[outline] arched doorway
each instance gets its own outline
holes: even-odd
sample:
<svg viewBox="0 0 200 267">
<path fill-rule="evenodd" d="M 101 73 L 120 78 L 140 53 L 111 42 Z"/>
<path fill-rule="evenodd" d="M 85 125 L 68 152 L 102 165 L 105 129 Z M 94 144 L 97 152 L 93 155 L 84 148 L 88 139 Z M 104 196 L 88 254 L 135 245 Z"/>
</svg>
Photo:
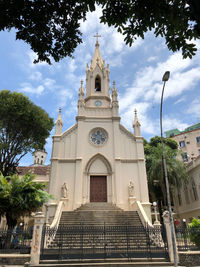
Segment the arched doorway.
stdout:
<svg viewBox="0 0 200 267">
<path fill-rule="evenodd" d="M 86 202 L 112 202 L 112 173 L 110 164 L 106 158 L 100 154 L 96 155 L 90 159 L 86 167 L 86 184 L 87 190 L 86 188 L 87 193 Z"/>
</svg>

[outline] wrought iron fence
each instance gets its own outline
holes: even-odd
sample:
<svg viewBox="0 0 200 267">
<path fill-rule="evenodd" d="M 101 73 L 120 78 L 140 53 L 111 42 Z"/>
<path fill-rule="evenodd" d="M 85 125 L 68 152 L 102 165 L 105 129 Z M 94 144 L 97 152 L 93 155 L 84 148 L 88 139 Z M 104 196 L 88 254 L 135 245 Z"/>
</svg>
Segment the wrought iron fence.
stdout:
<svg viewBox="0 0 200 267">
<path fill-rule="evenodd" d="M 163 228 L 158 228 L 138 227 L 126 225 L 103 225 L 93 226 L 81 225 L 77 226 L 61 225 L 56 230 L 45 226 L 43 230 L 43 234 L 41 248 L 41 259 L 81 259 L 104 258 L 146 258 L 163 257 L 168 258 L 167 245 L 165 232 Z"/>
<path fill-rule="evenodd" d="M 12 230 L 4 229 L 0 229 L 0 253 L 18 253 L 25 254 L 30 253 L 32 237 L 33 233 L 33 229 L 31 228 L 23 228 L 19 227 L 21 228 L 10 229 Z"/>
<path fill-rule="evenodd" d="M 177 246 L 179 251 L 196 250 L 200 250 L 200 229 L 198 228 L 191 228 L 186 226 L 184 227 L 178 227 L 175 229 L 176 235 Z"/>
</svg>

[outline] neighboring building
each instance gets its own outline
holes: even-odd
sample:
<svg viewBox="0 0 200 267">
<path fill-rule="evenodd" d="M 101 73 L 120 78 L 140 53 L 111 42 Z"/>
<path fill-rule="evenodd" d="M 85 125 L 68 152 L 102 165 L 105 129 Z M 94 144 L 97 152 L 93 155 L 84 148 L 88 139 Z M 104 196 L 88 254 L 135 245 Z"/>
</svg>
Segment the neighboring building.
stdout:
<svg viewBox="0 0 200 267">
<path fill-rule="evenodd" d="M 188 223 L 193 217 L 200 218 L 200 156 L 198 156 L 187 164 L 187 171 L 189 175 L 189 183 L 185 185 L 182 186 L 181 190 L 176 190 L 176 193 L 177 197 L 175 199 L 175 211 L 181 220 L 186 219 Z"/>
<path fill-rule="evenodd" d="M 182 156 L 182 160 L 185 162 L 189 162 L 200 155 L 200 123 L 198 123 L 187 128 L 183 131 L 180 131 L 177 129 L 170 130 L 165 132 L 167 138 L 168 137 L 169 137 L 175 140 L 178 144 L 179 149 L 183 152 Z"/>
<path fill-rule="evenodd" d="M 46 190 L 48 191 L 49 182 L 50 170 L 50 165 L 44 165 L 46 160 L 47 152 L 44 150 L 38 150 L 33 153 L 33 164 L 29 166 L 18 166 L 17 169 L 18 176 L 21 177 L 27 173 L 30 172 L 34 174 L 35 176 L 35 181 L 45 183 L 46 185 Z M 27 217 L 23 218 L 21 218 L 21 223 L 25 224 L 30 226 L 33 225 L 33 218 Z M 0 228 L 4 228 L 4 227 L 6 224 L 6 219 L 7 218 L 3 217 L 0 222 Z M 42 211 L 45 212 L 45 207 L 43 207 Z"/>
<path fill-rule="evenodd" d="M 188 184 L 182 186 L 182 188 L 178 190 L 175 190 L 174 199 L 174 208 L 177 216 L 180 220 L 185 219 L 189 222 L 193 217 L 200 218 L 200 123 L 187 127 L 184 131 L 180 131 L 177 129 L 175 129 L 165 132 L 166 136 L 171 138 L 175 140 L 178 144 L 178 148 L 183 152 L 181 156 L 179 156 L 180 160 L 183 160 L 186 164 L 187 171 L 189 176 L 189 180 Z"/>
<path fill-rule="evenodd" d="M 48 221 L 51 222 L 57 209 L 57 215 L 60 203 L 65 202 L 61 211 L 73 211 L 85 203 L 94 202 L 105 202 L 112 203 L 124 210 L 136 210 L 139 205 L 143 212 L 151 221 L 151 205 L 149 202 L 149 198 L 143 146 L 143 138 L 141 137 L 140 126 L 137 116 L 137 112 L 135 110 L 135 119 L 133 125 L 134 133 L 130 132 L 120 123 L 118 98 L 118 94 L 114 81 L 110 98 L 109 70 L 109 66 L 104 63 L 100 53 L 98 40 L 97 39 L 94 55 L 90 66 L 87 65 L 86 72 L 86 91 L 83 86 L 83 80 L 79 89 L 78 108 L 78 114 L 76 118 L 76 124 L 64 132 L 62 131 L 63 123 L 60 109 L 58 118 L 55 124 L 55 134 L 53 137 L 53 144 L 51 160 L 51 169 L 49 191 L 55 198 L 48 203 Z"/>
<path fill-rule="evenodd" d="M 50 169 L 50 165 L 45 165 L 45 164 L 47 153 L 45 150 L 38 150 L 33 153 L 33 165 L 27 166 L 21 166 L 17 167 L 17 171 L 20 177 L 21 176 L 25 175 L 28 172 L 35 174 L 35 181 L 47 183 L 47 189 L 48 191 L 49 179 Z"/>
</svg>

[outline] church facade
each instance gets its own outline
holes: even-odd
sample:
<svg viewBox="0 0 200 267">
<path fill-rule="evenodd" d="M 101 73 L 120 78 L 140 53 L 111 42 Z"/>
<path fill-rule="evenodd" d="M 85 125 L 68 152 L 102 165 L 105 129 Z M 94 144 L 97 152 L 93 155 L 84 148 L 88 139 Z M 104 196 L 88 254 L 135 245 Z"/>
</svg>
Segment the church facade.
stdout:
<svg viewBox="0 0 200 267">
<path fill-rule="evenodd" d="M 78 103 L 78 112 L 75 125 L 63 132 L 63 123 L 60 109 L 58 118 L 55 124 L 55 134 L 53 137 L 53 144 L 51 160 L 51 167 L 49 189 L 49 193 L 53 195 L 54 199 L 48 204 L 49 218 L 54 216 L 57 208 L 60 202 L 64 203 L 62 207 L 62 211 L 71 211 L 76 209 L 85 203 L 96 202 L 105 202 L 112 203 L 124 210 L 136 210 L 139 206 L 143 213 L 151 220 L 151 216 L 146 172 L 145 165 L 143 142 L 143 138 L 141 137 L 140 124 L 138 120 L 136 110 L 133 126 L 133 133 L 126 129 L 120 122 L 118 96 L 117 90 L 114 81 L 111 96 L 109 90 L 110 86 L 109 73 L 109 64 L 106 67 L 100 52 L 98 40 L 96 42 L 94 55 L 90 67 L 87 63 L 86 72 L 86 82 L 85 89 L 82 82 L 79 90 Z"/>
</svg>

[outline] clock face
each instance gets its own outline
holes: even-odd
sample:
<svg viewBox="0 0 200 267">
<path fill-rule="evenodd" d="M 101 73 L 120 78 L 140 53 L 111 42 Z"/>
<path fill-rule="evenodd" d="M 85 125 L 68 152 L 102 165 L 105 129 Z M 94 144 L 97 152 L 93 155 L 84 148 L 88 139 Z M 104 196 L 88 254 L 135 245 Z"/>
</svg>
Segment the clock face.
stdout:
<svg viewBox="0 0 200 267">
<path fill-rule="evenodd" d="M 108 138 L 108 134 L 107 133 L 104 129 L 100 128 L 95 128 L 97 129 L 93 129 L 90 133 L 90 140 L 93 144 L 98 145 L 102 145 L 106 142 Z"/>
<path fill-rule="evenodd" d="M 99 100 L 98 100 L 96 101 L 95 102 L 95 106 L 101 106 L 102 104 L 103 103 Z"/>
</svg>

